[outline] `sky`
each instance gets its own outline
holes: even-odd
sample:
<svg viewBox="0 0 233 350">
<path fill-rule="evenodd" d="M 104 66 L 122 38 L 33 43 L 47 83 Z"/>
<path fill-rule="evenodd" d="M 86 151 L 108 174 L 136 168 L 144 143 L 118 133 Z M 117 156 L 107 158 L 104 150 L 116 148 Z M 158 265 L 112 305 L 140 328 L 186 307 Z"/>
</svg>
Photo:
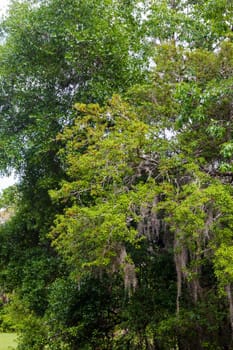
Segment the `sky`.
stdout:
<svg viewBox="0 0 233 350">
<path fill-rule="evenodd" d="M 5 188 L 15 183 L 16 180 L 12 174 L 11 176 L 7 177 L 0 177 L 0 191 L 1 191 Z M 8 3 L 9 5 L 9 0 L 0 0 L 0 15 L 4 14 L 7 8 Z"/>
<path fill-rule="evenodd" d="M 9 0 L 0 0 L 0 14 L 3 14 L 4 13 L 6 9 L 8 4 L 9 4 Z"/>
<path fill-rule="evenodd" d="M 7 177 L 0 177 L 0 192 L 5 188 L 6 188 L 12 185 L 16 182 L 16 179 L 13 174 L 11 176 Z"/>
<path fill-rule="evenodd" d="M 10 1 L 8 0 L 0 0 L 0 15 L 4 14 Z"/>
</svg>

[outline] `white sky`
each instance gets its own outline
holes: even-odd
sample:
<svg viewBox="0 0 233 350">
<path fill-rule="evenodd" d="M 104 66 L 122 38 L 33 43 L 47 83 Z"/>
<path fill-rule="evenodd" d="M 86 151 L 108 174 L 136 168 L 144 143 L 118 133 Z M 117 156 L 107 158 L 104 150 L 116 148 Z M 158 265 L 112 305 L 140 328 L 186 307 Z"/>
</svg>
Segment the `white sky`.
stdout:
<svg viewBox="0 0 233 350">
<path fill-rule="evenodd" d="M 4 13 L 6 10 L 9 3 L 9 0 L 0 0 L 0 13 L 1 15 L 4 14 Z"/>
<path fill-rule="evenodd" d="M 5 188 L 6 188 L 12 185 L 16 182 L 16 180 L 14 176 L 15 175 L 12 175 L 8 177 L 0 177 L 0 192 Z"/>
</svg>

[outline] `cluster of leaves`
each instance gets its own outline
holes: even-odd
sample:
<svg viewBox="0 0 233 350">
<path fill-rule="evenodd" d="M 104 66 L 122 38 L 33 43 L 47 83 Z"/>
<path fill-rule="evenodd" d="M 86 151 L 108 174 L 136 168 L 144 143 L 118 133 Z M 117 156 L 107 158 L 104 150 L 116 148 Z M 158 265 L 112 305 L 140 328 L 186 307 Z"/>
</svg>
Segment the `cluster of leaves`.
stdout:
<svg viewBox="0 0 233 350">
<path fill-rule="evenodd" d="M 0 70 L 1 103 L 0 156 L 1 171 L 14 167 L 20 175 L 20 184 L 5 191 L 1 198 L 1 206 L 13 206 L 14 216 L 0 228 L 0 297 L 4 305 L 8 301 L 1 313 L 4 327 L 15 327 L 20 334 L 20 350 L 60 349 L 146 350 L 159 349 L 231 349 L 233 328 L 233 206 L 232 173 L 233 95 L 232 91 L 233 51 L 231 20 L 233 9 L 229 0 L 148 1 L 82 0 L 13 1 L 8 15 L 1 25 Z M 151 68 L 147 73 L 148 61 Z"/>
</svg>

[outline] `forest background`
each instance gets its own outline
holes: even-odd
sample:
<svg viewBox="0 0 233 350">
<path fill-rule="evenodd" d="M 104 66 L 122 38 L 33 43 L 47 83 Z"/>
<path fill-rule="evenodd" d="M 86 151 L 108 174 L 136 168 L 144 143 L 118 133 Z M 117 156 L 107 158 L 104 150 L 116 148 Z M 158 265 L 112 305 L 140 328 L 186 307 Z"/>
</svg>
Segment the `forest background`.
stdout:
<svg viewBox="0 0 233 350">
<path fill-rule="evenodd" d="M 27 350 L 160 349 L 232 349 L 233 321 L 233 162 L 233 34 L 232 29 L 233 3 L 227 0 L 165 0 L 161 1 L 111 0 L 25 0 L 12 1 L 8 13 L 1 23 L 0 71 L 0 168 L 3 175 L 15 170 L 19 182 L 3 192 L 0 204 L 14 214 L 0 229 L 0 246 L 1 326 L 3 330 L 13 329 L 20 334 L 19 349 Z"/>
</svg>

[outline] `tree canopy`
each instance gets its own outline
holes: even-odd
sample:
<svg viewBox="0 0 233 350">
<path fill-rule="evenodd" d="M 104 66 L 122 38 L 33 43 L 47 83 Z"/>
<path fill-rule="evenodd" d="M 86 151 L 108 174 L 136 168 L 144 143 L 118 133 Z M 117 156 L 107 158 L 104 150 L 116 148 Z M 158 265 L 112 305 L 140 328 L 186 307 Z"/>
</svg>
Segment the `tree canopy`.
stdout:
<svg viewBox="0 0 233 350">
<path fill-rule="evenodd" d="M 0 229 L 0 298 L 2 305 L 0 316 L 2 330 L 15 329 L 20 335 L 19 349 L 30 350 L 52 349 L 153 350 L 231 349 L 233 329 L 233 137 L 233 46 L 232 25 L 233 5 L 227 0 L 178 1 L 168 0 L 160 1 L 70 0 L 12 1 L 9 12 L 1 23 L 0 67 L 0 118 L 0 169 L 2 173 L 15 169 L 19 176 L 19 183 L 3 192 L 0 199 L 2 206 L 11 207 L 11 217 Z"/>
</svg>

